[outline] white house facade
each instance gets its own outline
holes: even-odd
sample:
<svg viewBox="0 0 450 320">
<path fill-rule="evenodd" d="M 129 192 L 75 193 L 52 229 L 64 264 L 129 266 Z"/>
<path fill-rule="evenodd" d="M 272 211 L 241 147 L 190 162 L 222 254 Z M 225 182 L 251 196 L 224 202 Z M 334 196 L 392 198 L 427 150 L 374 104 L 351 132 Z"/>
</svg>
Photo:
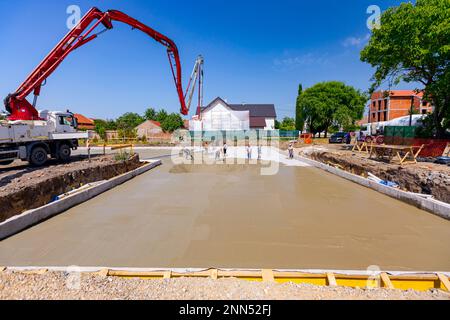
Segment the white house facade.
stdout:
<svg viewBox="0 0 450 320">
<path fill-rule="evenodd" d="M 230 104 L 218 97 L 211 102 L 208 106 L 201 108 L 200 115 L 196 115 L 190 122 L 189 129 L 192 131 L 215 131 L 219 130 L 224 131 L 231 131 L 257 129 L 262 130 L 274 130 L 276 117 L 275 106 L 272 104 Z"/>
</svg>

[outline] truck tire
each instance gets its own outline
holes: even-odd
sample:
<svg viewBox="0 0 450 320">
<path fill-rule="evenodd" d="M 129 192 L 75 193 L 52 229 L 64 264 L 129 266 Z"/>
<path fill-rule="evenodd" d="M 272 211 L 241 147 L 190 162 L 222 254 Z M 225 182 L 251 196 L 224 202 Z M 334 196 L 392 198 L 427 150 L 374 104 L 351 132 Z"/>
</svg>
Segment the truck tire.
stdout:
<svg viewBox="0 0 450 320">
<path fill-rule="evenodd" d="M 29 160 L 30 164 L 34 166 L 41 166 L 45 164 L 47 162 L 48 158 L 48 157 L 46 149 L 40 146 L 37 146 L 32 149 Z"/>
<path fill-rule="evenodd" d="M 0 165 L 5 166 L 10 164 L 14 162 L 14 160 L 8 160 L 6 161 L 0 161 Z"/>
<path fill-rule="evenodd" d="M 65 144 L 61 144 L 59 148 L 57 156 L 58 160 L 62 162 L 66 162 L 70 161 L 71 153 L 71 149 L 69 145 Z"/>
</svg>

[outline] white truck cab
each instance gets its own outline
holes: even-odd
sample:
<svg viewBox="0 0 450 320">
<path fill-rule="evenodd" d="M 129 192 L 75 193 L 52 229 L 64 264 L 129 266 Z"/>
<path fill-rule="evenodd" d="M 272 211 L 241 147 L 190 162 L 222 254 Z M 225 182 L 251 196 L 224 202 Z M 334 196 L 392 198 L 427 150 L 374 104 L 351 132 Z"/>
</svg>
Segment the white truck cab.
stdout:
<svg viewBox="0 0 450 320">
<path fill-rule="evenodd" d="M 73 133 L 77 132 L 77 124 L 75 116 L 72 113 L 68 112 L 52 111 L 44 110 L 39 112 L 39 116 L 43 119 L 47 121 L 47 125 L 52 128 L 54 133 Z"/>
<path fill-rule="evenodd" d="M 7 165 L 18 159 L 29 161 L 32 165 L 39 166 L 43 165 L 47 161 L 49 156 L 59 160 L 65 162 L 70 160 L 71 150 L 76 150 L 78 146 L 78 139 L 89 139 L 89 132 L 78 132 L 76 119 L 72 112 L 51 111 L 44 110 L 39 112 L 39 116 L 42 120 L 28 121 L 2 121 L 0 124 L 0 165 Z"/>
</svg>

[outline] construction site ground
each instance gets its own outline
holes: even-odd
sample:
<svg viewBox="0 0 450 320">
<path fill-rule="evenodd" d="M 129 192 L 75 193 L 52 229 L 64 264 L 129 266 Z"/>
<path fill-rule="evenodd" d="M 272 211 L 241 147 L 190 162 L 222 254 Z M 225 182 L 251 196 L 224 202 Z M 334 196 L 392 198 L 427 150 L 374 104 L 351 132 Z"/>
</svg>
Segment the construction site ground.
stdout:
<svg viewBox="0 0 450 320">
<path fill-rule="evenodd" d="M 399 185 L 400 189 L 416 193 L 431 195 L 436 199 L 450 204 L 450 166 L 432 163 L 433 159 L 427 159 L 419 158 L 418 164 L 410 163 L 400 165 L 393 160 L 391 163 L 373 158 L 369 158 L 369 154 L 365 152 L 352 151 L 352 146 L 348 145 L 334 144 L 320 144 L 311 146 L 303 145 L 296 149 L 298 154 L 330 165 L 336 166 L 344 170 L 367 177 L 369 172 L 384 180 L 390 181 Z"/>
<path fill-rule="evenodd" d="M 0 266 L 87 266 L 161 268 L 236 268 L 365 270 L 370 266 L 377 266 L 382 270 L 415 271 L 450 271 L 450 222 L 409 205 L 315 168 L 303 165 L 281 165 L 277 174 L 270 176 L 261 176 L 259 165 L 208 165 L 172 164 L 170 149 L 137 149 L 141 159 L 163 159 L 163 165 L 101 195 L 38 225 L 0 242 Z M 289 284 L 250 283 L 238 280 L 178 279 L 149 281 L 87 276 L 82 282 L 82 290 L 75 291 L 65 288 L 65 274 L 25 275 L 6 272 L 0 274 L 0 294 L 2 298 L 71 298 L 90 299 L 112 298 L 175 299 L 179 298 L 196 299 L 222 298 L 227 299 L 343 299 L 420 299 L 449 298 L 446 294 L 436 291 L 429 291 L 425 293 L 341 288 L 327 288 Z"/>
<path fill-rule="evenodd" d="M 163 165 L 45 222 L 0 242 L 0 266 L 65 266 L 69 265 L 90 266 L 159 268 L 210 268 L 337 269 L 365 270 L 369 265 L 378 265 L 382 270 L 450 271 L 450 251 L 447 245 L 450 240 L 450 222 L 409 205 L 315 168 L 304 166 L 280 166 L 277 175 L 261 176 L 259 165 L 174 165 L 170 157 L 171 150 L 138 150 L 142 159 L 159 157 L 163 158 Z"/>
<path fill-rule="evenodd" d="M 374 289 L 339 287 L 325 287 L 302 284 L 287 283 L 281 284 L 245 281 L 236 279 L 200 279 L 184 278 L 157 280 L 127 279 L 112 277 L 103 277 L 91 274 L 83 274 L 79 279 L 72 274 L 58 273 L 32 274 L 15 273 L 6 271 L 0 274 L 0 299 L 98 299 L 163 300 L 173 299 L 196 300 L 290 300 L 334 300 L 338 299 L 359 300 L 450 300 L 450 293 L 435 289 L 426 292 L 410 290 L 406 291 L 382 289 Z"/>
<path fill-rule="evenodd" d="M 73 157 L 70 163 L 63 164 L 59 163 L 55 160 L 50 160 L 46 166 L 37 168 L 29 166 L 27 162 L 17 161 L 8 166 L 0 168 L 0 223 L 12 217 L 25 211 L 42 206 L 50 202 L 63 193 L 70 191 L 88 183 L 109 179 L 113 177 L 129 171 L 141 166 L 138 157 L 133 157 L 125 161 L 115 159 L 115 155 L 101 155 L 93 156 L 90 161 L 83 155 L 78 155 Z"/>
</svg>

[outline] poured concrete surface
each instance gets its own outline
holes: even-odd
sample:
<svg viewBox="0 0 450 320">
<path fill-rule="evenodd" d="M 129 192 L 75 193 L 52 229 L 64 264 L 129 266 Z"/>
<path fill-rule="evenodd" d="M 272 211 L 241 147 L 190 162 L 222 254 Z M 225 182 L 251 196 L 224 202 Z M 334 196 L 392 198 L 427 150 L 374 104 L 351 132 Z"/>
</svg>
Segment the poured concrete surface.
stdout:
<svg viewBox="0 0 450 320">
<path fill-rule="evenodd" d="M 85 266 L 178 268 L 193 267 L 315 269 L 365 269 L 372 264 L 386 270 L 450 271 L 450 222 L 406 204 L 314 168 L 282 166 L 276 176 L 261 176 L 257 165 L 213 166 L 174 166 L 167 157 L 164 165 L 20 234 L 0 242 L 0 265 L 19 266 L 52 266 L 75 265 Z M 142 151 L 142 158 L 164 155 L 163 151 L 154 152 Z"/>
</svg>

